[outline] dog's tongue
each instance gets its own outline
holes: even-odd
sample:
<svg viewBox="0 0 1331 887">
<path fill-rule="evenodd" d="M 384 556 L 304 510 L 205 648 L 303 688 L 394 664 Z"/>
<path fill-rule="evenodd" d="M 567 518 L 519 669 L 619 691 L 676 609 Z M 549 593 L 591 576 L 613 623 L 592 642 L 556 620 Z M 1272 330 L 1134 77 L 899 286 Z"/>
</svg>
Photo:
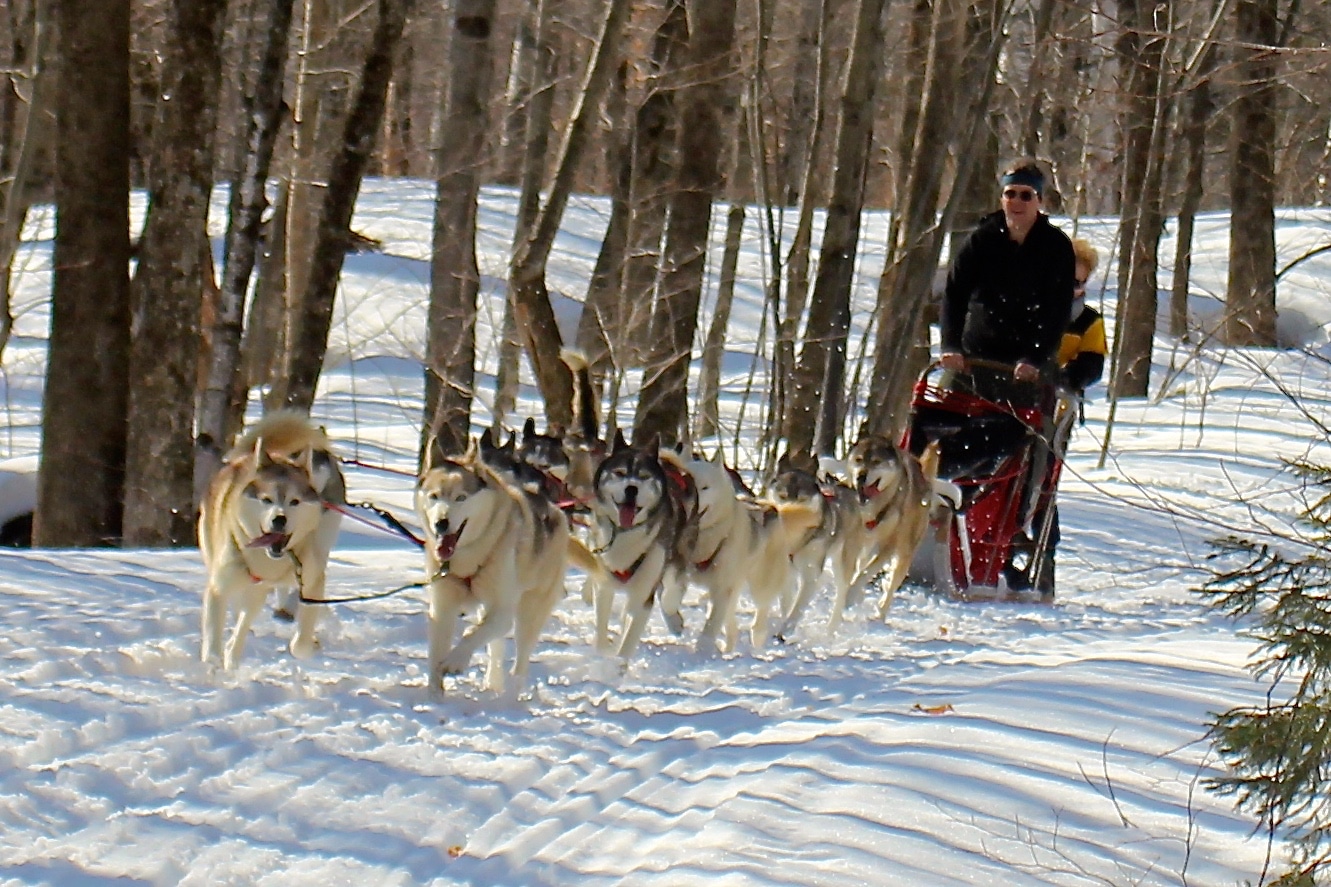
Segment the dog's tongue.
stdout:
<svg viewBox="0 0 1331 887">
<path fill-rule="evenodd" d="M 619 520 L 621 528 L 627 529 L 632 527 L 638 511 L 637 505 L 625 503 L 619 506 Z"/>
<path fill-rule="evenodd" d="M 440 537 L 436 551 L 437 556 L 440 562 L 446 562 L 450 559 L 456 548 L 460 533 L 460 531 L 446 534 Z"/>
<path fill-rule="evenodd" d="M 286 543 L 290 542 L 291 536 L 285 533 L 266 533 L 253 538 L 249 542 L 248 549 L 275 549 L 279 551 L 286 548 Z"/>
<path fill-rule="evenodd" d="M 880 491 L 877 483 L 875 482 L 866 487 L 863 488 L 863 495 L 867 498 L 874 498 Z"/>
</svg>

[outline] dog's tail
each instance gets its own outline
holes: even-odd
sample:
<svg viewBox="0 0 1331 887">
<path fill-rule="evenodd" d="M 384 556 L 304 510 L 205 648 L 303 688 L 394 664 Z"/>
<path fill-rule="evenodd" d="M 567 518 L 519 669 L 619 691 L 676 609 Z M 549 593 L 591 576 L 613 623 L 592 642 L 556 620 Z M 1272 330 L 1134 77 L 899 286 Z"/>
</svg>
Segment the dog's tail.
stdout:
<svg viewBox="0 0 1331 887">
<path fill-rule="evenodd" d="M 594 553 L 577 537 L 570 536 L 568 542 L 568 561 L 570 565 L 587 573 L 589 577 L 601 579 L 606 570 Z"/>
<path fill-rule="evenodd" d="M 923 489 L 927 498 L 933 492 L 938 476 L 940 461 L 940 443 L 937 439 L 929 443 L 918 458 L 919 467 L 924 480 Z"/>
<path fill-rule="evenodd" d="M 561 350 L 560 358 L 574 375 L 574 385 L 572 402 L 577 432 L 588 446 L 599 440 L 599 422 L 596 412 L 596 395 L 592 383 L 589 366 L 585 355 L 573 349 L 566 348 Z"/>
<path fill-rule="evenodd" d="M 764 505 L 775 510 L 781 529 L 783 551 L 789 554 L 797 550 L 821 524 L 824 516 L 821 504 L 800 500 L 791 500 L 778 502 L 765 502 Z"/>
</svg>

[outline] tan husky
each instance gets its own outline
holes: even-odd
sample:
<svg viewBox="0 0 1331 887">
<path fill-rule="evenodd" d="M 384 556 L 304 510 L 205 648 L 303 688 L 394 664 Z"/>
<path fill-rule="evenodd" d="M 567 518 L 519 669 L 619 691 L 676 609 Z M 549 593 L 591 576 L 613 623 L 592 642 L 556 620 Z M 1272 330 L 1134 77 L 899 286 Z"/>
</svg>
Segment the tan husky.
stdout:
<svg viewBox="0 0 1331 887">
<path fill-rule="evenodd" d="M 343 477 L 325 433 L 296 410 L 270 413 L 245 434 L 214 475 L 201 502 L 198 538 L 207 577 L 202 609 L 202 661 L 213 661 L 220 653 L 224 669 L 231 670 L 241 659 L 248 633 L 270 590 L 296 587 L 302 599 L 323 600 L 327 561 L 340 527 L 341 513 L 326 507 L 327 501 L 341 502 L 346 494 Z M 301 606 L 297 618 L 297 630 L 289 646 L 292 654 L 302 658 L 313 654 L 318 607 Z M 222 646 L 228 611 L 237 610 L 237 620 L 224 650 Z"/>
<path fill-rule="evenodd" d="M 866 534 L 862 560 L 856 578 L 847 593 L 847 606 L 853 606 L 862 600 L 869 583 L 883 573 L 882 589 L 878 605 L 878 617 L 884 619 L 898 590 L 906 577 L 912 560 L 928 528 L 939 462 L 939 444 L 932 442 L 918 458 L 886 437 L 870 436 L 857 441 L 848 459 L 854 482 L 861 495 L 861 512 Z"/>
<path fill-rule="evenodd" d="M 505 692 L 504 649 L 508 635 L 515 635 L 511 673 L 520 687 L 525 683 L 531 655 L 555 607 L 564 595 L 566 570 L 570 563 L 585 570 L 596 570 L 595 560 L 581 543 L 570 536 L 567 518 L 556 505 L 538 493 L 524 490 L 483 461 L 474 445 L 463 457 L 439 459 L 420 477 L 416 490 L 416 509 L 426 537 L 425 563 L 429 594 L 428 625 L 429 686 L 442 690 L 444 676 L 463 673 L 480 647 L 489 647 L 484 686 L 497 693 Z M 457 637 L 458 618 L 479 607 L 479 619 Z"/>
</svg>

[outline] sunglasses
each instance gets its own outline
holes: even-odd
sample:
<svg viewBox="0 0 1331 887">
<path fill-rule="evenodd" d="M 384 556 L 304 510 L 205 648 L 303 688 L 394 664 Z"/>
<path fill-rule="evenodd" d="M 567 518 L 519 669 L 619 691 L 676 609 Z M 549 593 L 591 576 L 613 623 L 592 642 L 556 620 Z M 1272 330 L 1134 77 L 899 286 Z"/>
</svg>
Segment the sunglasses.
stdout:
<svg viewBox="0 0 1331 887">
<path fill-rule="evenodd" d="M 1009 200 L 1018 199 L 1024 202 L 1030 202 L 1036 199 L 1038 195 L 1034 190 L 1028 189 L 1018 189 L 1010 188 L 1002 191 L 1002 197 Z"/>
</svg>

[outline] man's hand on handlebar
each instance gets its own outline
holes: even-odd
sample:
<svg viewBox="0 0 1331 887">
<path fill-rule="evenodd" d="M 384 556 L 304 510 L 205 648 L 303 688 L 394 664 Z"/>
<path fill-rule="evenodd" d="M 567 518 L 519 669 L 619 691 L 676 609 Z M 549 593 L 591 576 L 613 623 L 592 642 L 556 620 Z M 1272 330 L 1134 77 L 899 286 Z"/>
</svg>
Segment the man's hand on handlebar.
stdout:
<svg viewBox="0 0 1331 887">
<path fill-rule="evenodd" d="M 1019 361 L 1013 368 L 1013 376 L 1015 380 L 1026 382 L 1033 382 L 1038 381 L 1040 373 L 1037 367 L 1024 361 Z"/>
<path fill-rule="evenodd" d="M 967 361 L 964 355 L 958 352 L 944 352 L 940 355 L 939 364 L 943 369 L 959 372 L 965 372 L 967 369 Z"/>
</svg>

